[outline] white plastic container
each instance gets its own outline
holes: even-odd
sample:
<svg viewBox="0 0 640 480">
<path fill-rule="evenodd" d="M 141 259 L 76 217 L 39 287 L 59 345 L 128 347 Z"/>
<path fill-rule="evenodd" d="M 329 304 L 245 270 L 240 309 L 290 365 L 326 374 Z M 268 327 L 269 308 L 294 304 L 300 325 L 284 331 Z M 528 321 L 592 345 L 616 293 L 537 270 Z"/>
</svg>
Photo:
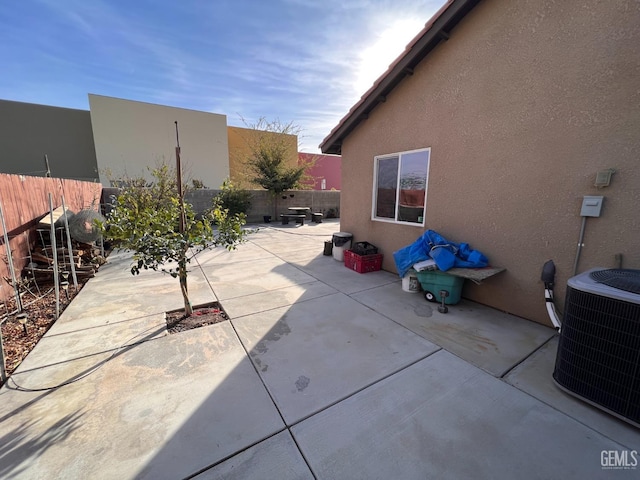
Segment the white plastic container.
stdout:
<svg viewBox="0 0 640 480">
<path fill-rule="evenodd" d="M 410 269 L 405 275 L 402 279 L 402 287 L 403 291 L 411 293 L 420 293 L 420 284 L 417 276 L 415 270 Z"/>
<path fill-rule="evenodd" d="M 352 244 L 353 234 L 346 232 L 338 232 L 333 234 L 333 239 L 332 237 L 333 245 L 332 254 L 334 259 L 341 262 L 344 262 L 344 251 L 350 249 Z"/>
</svg>

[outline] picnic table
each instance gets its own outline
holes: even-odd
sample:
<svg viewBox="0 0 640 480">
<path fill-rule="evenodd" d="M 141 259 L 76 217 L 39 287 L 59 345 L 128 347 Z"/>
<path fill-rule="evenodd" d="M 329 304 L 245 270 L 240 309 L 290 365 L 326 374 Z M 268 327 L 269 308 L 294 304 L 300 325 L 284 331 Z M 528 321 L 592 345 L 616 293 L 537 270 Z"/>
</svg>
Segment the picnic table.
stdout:
<svg viewBox="0 0 640 480">
<path fill-rule="evenodd" d="M 299 207 L 293 206 L 295 207 L 288 207 L 288 210 L 292 212 L 294 214 L 303 214 L 305 215 L 312 210 L 311 209 L 310 207 Z"/>
<path fill-rule="evenodd" d="M 298 223 L 304 225 L 304 219 L 306 218 L 307 212 L 311 211 L 310 207 L 289 207 L 288 209 L 290 213 L 286 213 L 281 215 L 282 223 L 284 225 L 288 224 L 291 219 L 295 220 L 297 224 Z"/>
</svg>

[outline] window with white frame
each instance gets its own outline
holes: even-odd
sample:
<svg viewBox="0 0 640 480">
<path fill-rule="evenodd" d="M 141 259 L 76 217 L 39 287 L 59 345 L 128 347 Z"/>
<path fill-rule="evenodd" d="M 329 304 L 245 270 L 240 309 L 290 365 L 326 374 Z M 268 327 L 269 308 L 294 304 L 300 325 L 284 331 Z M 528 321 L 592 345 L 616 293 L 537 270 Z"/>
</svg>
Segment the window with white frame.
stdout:
<svg viewBox="0 0 640 480">
<path fill-rule="evenodd" d="M 374 157 L 374 175 L 372 219 L 375 220 L 414 225 L 424 225 L 430 156 L 430 148 L 404 152 Z"/>
</svg>

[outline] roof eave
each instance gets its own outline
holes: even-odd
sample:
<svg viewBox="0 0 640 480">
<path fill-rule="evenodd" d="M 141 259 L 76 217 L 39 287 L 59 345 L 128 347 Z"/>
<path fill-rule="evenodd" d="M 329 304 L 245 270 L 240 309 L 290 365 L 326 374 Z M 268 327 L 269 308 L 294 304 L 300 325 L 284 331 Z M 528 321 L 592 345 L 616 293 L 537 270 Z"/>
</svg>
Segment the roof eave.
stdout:
<svg viewBox="0 0 640 480">
<path fill-rule="evenodd" d="M 362 97 L 324 140 L 320 145 L 321 152 L 328 154 L 341 154 L 342 142 L 362 121 L 366 119 L 374 108 L 385 101 L 388 94 L 407 76 L 412 75 L 415 67 L 442 41 L 448 39 L 449 33 L 471 9 L 478 4 L 481 0 L 452 0 L 432 17 L 425 27 L 409 45 L 405 51 L 374 84 Z"/>
</svg>

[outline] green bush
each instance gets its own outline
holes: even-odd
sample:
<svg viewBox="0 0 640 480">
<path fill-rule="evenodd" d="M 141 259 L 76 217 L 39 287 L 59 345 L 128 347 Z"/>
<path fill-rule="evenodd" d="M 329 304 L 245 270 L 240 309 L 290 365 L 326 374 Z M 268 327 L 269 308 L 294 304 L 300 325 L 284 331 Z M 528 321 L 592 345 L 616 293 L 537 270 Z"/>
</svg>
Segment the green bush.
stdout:
<svg viewBox="0 0 640 480">
<path fill-rule="evenodd" d="M 239 187 L 235 185 L 229 180 L 225 180 L 221 187 L 221 192 L 216 196 L 216 200 L 222 209 L 227 209 L 230 216 L 241 214 L 247 215 L 251 207 L 251 199 L 252 195 L 250 191 Z"/>
</svg>

